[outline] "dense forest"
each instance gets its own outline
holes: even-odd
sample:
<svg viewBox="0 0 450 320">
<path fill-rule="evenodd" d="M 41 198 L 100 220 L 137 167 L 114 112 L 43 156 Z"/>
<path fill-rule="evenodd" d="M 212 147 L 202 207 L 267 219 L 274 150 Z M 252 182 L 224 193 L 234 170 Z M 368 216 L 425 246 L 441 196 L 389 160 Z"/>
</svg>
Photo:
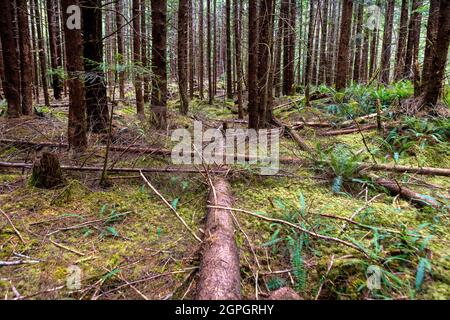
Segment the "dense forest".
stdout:
<svg viewBox="0 0 450 320">
<path fill-rule="evenodd" d="M 448 62 L 450 39 L 450 0 L 0 0 L 0 295 L 6 299 L 276 300 L 450 299 L 450 87 Z"/>
</svg>

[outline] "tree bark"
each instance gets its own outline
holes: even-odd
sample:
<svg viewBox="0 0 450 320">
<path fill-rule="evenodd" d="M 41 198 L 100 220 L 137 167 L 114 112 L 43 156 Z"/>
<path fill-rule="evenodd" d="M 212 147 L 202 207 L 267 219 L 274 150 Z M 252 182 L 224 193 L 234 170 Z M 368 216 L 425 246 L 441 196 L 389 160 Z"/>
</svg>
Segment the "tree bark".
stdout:
<svg viewBox="0 0 450 320">
<path fill-rule="evenodd" d="M 193 4 L 194 0 L 189 0 L 189 13 L 188 17 L 189 23 L 188 21 L 189 27 L 189 64 L 188 62 L 189 68 L 189 97 L 191 100 L 194 98 L 195 86 L 195 81 L 194 83 L 195 75 L 195 33 L 194 29 L 195 29 L 194 25 L 195 17 L 195 8 Z"/>
<path fill-rule="evenodd" d="M 343 90 L 346 86 L 348 78 L 349 68 L 349 44 L 352 18 L 353 2 L 352 0 L 343 0 L 343 6 L 341 20 L 340 31 L 339 46 L 337 66 L 336 83 L 336 90 L 339 91 Z"/>
<path fill-rule="evenodd" d="M 25 0 L 17 0 L 17 13 L 18 19 L 20 59 L 21 82 L 20 89 L 21 87 L 22 109 L 22 115 L 30 115 L 33 113 L 32 88 L 33 81 L 32 76 L 31 51 L 30 50 L 30 35 L 28 15 L 29 16 L 27 1 Z"/>
<path fill-rule="evenodd" d="M 327 48 L 328 26 L 328 0 L 323 0 L 322 8 L 321 23 L 322 21 L 321 30 L 321 34 L 320 55 L 319 78 L 319 83 L 326 84 L 326 76 L 329 71 L 329 64 L 327 58 Z"/>
<path fill-rule="evenodd" d="M 250 1 L 248 11 L 248 85 L 247 83 L 248 91 L 248 100 L 249 122 L 249 128 L 254 129 L 258 129 L 259 123 L 258 88 L 258 81 L 257 77 L 258 65 L 258 45 L 259 39 L 258 16 L 258 8 L 257 1 Z"/>
<path fill-rule="evenodd" d="M 242 55 L 241 42 L 240 13 L 239 0 L 233 0 L 234 8 L 234 28 L 235 50 L 236 72 L 236 84 L 237 94 L 238 116 L 239 119 L 243 119 L 244 116 L 243 107 L 242 78 L 243 78 L 242 72 L 241 53 Z"/>
<path fill-rule="evenodd" d="M 124 60 L 125 54 L 124 42 L 123 27 L 123 0 L 116 0 L 115 4 L 116 16 L 117 42 L 117 53 L 116 62 L 119 66 L 118 76 L 119 86 L 119 95 L 120 99 L 125 99 L 125 70 L 124 72 L 125 66 L 125 58 Z"/>
<path fill-rule="evenodd" d="M 212 43 L 211 26 L 211 5 L 210 0 L 206 0 L 207 2 L 207 51 L 206 55 L 207 59 L 208 84 L 208 98 L 209 104 L 213 104 L 213 98 L 214 94 L 212 69 L 211 58 Z"/>
<path fill-rule="evenodd" d="M 226 67 L 227 89 L 227 98 L 229 99 L 233 99 L 233 94 L 232 71 L 232 58 L 231 35 L 231 0 L 226 0 L 226 63 L 227 61 Z"/>
<path fill-rule="evenodd" d="M 133 38 L 133 52 L 134 74 L 134 82 L 136 99 L 137 113 L 139 117 L 143 118 L 145 115 L 143 95 L 142 88 L 143 81 L 142 80 L 142 74 L 141 70 L 142 64 L 141 49 L 142 45 L 141 41 L 140 8 L 140 2 L 145 0 L 132 0 Z"/>
<path fill-rule="evenodd" d="M 418 52 L 418 47 L 416 48 L 419 42 L 421 25 L 421 13 L 417 9 L 421 7 L 423 3 L 423 0 L 413 0 L 410 20 L 409 23 L 409 29 L 404 69 L 403 73 L 403 77 L 409 79 L 413 79 L 413 65 L 416 60 L 416 52 Z"/>
<path fill-rule="evenodd" d="M 387 84 L 390 82 L 390 62 L 391 58 L 392 38 L 393 21 L 394 17 L 395 1 L 393 0 L 387 0 L 386 5 L 386 9 L 384 29 L 382 52 L 380 80 L 382 83 Z"/>
<path fill-rule="evenodd" d="M 362 28 L 363 20 L 364 6 L 363 4 L 359 4 L 358 6 L 357 23 L 355 39 L 355 55 L 353 71 L 353 80 L 357 83 L 359 83 L 361 79 L 361 73 L 362 43 L 363 39 Z"/>
<path fill-rule="evenodd" d="M 178 19 L 178 79 L 180 99 L 180 112 L 185 115 L 187 114 L 189 105 L 189 99 L 187 90 L 188 88 L 187 66 L 188 50 L 188 17 L 189 5 L 188 0 L 179 0 Z"/>
<path fill-rule="evenodd" d="M 85 84 L 85 92 L 88 130 L 95 133 L 106 132 L 108 127 L 109 119 L 109 115 L 107 101 L 107 91 L 105 74 L 103 68 L 102 16 L 102 12 L 101 8 L 102 4 L 102 0 L 84 0 L 82 12 L 83 12 L 84 50 L 84 66 L 87 77 Z"/>
<path fill-rule="evenodd" d="M 83 53 L 83 42 L 81 30 L 68 28 L 67 23 L 63 23 L 64 28 L 66 55 L 67 59 L 66 64 L 68 76 L 69 98 L 68 136 L 69 147 L 75 154 L 84 152 L 87 146 L 86 127 L 86 110 L 85 97 L 84 76 Z M 69 16 L 66 9 L 71 5 L 76 5 L 80 6 L 80 0 L 61 0 L 61 4 L 64 22 L 68 20 Z"/>
<path fill-rule="evenodd" d="M 283 40 L 283 95 L 292 95 L 294 89 L 294 58 L 293 56 L 295 52 L 295 31 L 296 19 L 295 0 L 282 0 L 286 11 L 283 11 L 284 15 L 283 14 L 284 21 Z"/>
<path fill-rule="evenodd" d="M 143 70 L 143 100 L 144 104 L 149 103 L 150 99 L 150 73 L 148 70 L 149 66 L 147 54 L 147 37 L 146 4 L 147 0 L 141 0 L 141 37 L 142 41 L 141 46 L 141 58 Z"/>
<path fill-rule="evenodd" d="M 151 1 L 152 19 L 152 68 L 153 72 L 152 83 L 152 97 L 151 101 L 155 124 L 160 129 L 166 129 L 167 123 L 167 83 L 166 60 L 167 32 L 167 0 L 160 0 L 156 1 Z"/>
<path fill-rule="evenodd" d="M 62 172 L 59 160 L 56 154 L 48 153 L 46 152 L 34 162 L 32 170 L 32 174 L 30 179 L 30 183 L 36 188 L 51 189 L 61 187 L 64 183 Z"/>
<path fill-rule="evenodd" d="M 204 98 L 203 90 L 204 82 L 204 32 L 203 17 L 203 13 L 204 9 L 203 0 L 199 0 L 199 23 L 198 27 L 199 39 L 199 64 L 198 68 L 199 72 L 199 97 L 202 101 Z"/>
<path fill-rule="evenodd" d="M 202 256 L 200 268 L 199 280 L 197 286 L 196 300 L 237 300 L 241 299 L 240 279 L 240 270 L 238 250 L 234 236 L 235 230 L 232 213 L 228 210 L 222 209 L 208 208 L 207 219 L 205 230 L 205 238 L 203 241 Z M 210 192 L 208 198 L 208 203 L 213 206 L 228 207 L 232 207 L 233 202 L 230 187 L 227 181 L 222 179 L 217 179 L 213 184 L 213 188 Z"/>
<path fill-rule="evenodd" d="M 4 67 L 3 81 L 2 85 L 7 102 L 7 116 L 13 118 L 18 118 L 22 113 L 22 109 L 20 99 L 20 62 L 16 52 L 16 48 L 13 31 L 13 12 L 12 3 L 9 1 L 0 1 L 0 34 L 2 46 L 2 51 Z"/>
<path fill-rule="evenodd" d="M 41 75 L 42 85 L 44 96 L 44 101 L 46 106 L 50 106 L 49 92 L 48 94 L 47 72 L 46 53 L 44 39 L 42 29 L 42 24 L 40 11 L 39 4 L 38 0 L 34 0 L 34 9 L 35 7 L 34 13 L 37 32 L 37 36 L 39 55 L 40 69 Z"/>
<path fill-rule="evenodd" d="M 47 0 L 47 14 L 48 28 L 49 38 L 50 58 L 52 73 L 51 75 L 53 91 L 53 95 L 56 100 L 60 100 L 62 91 L 62 83 L 59 75 L 57 70 L 61 67 L 60 60 L 58 56 L 57 35 L 58 31 L 56 23 L 56 17 L 57 13 L 56 8 L 54 0 Z"/>
<path fill-rule="evenodd" d="M 399 81 L 402 77 L 405 64 L 405 54 L 406 44 L 408 32 L 408 26 L 409 4 L 409 0 L 402 0 L 401 13 L 398 40 L 396 58 L 396 65 L 394 79 L 395 81 Z M 432 1 L 438 1 L 434 0 Z"/>
<path fill-rule="evenodd" d="M 306 52 L 305 74 L 305 92 L 306 106 L 310 107 L 310 89 L 311 75 L 311 71 L 313 44 L 314 33 L 315 27 L 315 23 L 314 2 L 310 0 L 309 13 L 309 19 L 308 36 Z"/>
</svg>

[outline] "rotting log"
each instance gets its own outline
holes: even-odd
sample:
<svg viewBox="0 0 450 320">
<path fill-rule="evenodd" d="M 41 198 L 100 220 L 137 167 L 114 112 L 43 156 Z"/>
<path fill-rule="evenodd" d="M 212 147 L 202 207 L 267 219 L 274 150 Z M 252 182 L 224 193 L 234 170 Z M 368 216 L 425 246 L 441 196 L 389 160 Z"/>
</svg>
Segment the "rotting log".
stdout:
<svg viewBox="0 0 450 320">
<path fill-rule="evenodd" d="M 202 256 L 196 294 L 196 300 L 241 300 L 240 275 L 240 271 L 238 251 L 234 235 L 235 233 L 235 228 L 231 211 L 224 209 L 208 208 L 205 234 L 202 247 Z M 232 207 L 233 201 L 229 183 L 223 179 L 216 179 L 209 193 L 208 200 L 209 204 L 225 207 Z"/>
<path fill-rule="evenodd" d="M 368 176 L 373 179 L 375 183 L 387 189 L 391 192 L 398 195 L 419 205 L 428 205 L 432 207 L 437 209 L 441 207 L 438 201 L 433 198 L 416 192 L 412 190 L 399 185 L 396 181 L 380 177 L 374 174 L 369 174 Z"/>
<path fill-rule="evenodd" d="M 282 123 L 280 120 L 275 117 L 273 117 L 273 122 L 278 126 L 282 128 L 287 131 L 292 138 L 299 146 L 302 150 L 307 152 L 311 154 L 315 154 L 312 148 L 307 144 L 305 140 L 287 125 Z"/>
</svg>

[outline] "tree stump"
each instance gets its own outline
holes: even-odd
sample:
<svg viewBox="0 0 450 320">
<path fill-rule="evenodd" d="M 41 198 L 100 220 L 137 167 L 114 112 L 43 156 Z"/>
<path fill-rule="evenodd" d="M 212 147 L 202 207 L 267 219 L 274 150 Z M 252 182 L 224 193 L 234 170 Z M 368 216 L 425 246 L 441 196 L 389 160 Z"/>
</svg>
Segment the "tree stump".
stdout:
<svg viewBox="0 0 450 320">
<path fill-rule="evenodd" d="M 50 189 L 62 186 L 65 183 L 63 178 L 59 160 L 55 154 L 44 152 L 41 157 L 37 158 L 33 164 L 32 175 L 30 181 L 32 186 L 39 188 Z"/>
</svg>

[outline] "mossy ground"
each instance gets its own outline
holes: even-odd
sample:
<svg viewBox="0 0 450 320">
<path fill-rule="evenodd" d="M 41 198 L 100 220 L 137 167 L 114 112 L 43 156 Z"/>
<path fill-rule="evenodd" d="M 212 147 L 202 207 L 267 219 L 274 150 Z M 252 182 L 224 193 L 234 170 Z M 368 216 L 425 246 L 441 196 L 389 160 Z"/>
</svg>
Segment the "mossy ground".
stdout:
<svg viewBox="0 0 450 320">
<path fill-rule="evenodd" d="M 242 213 L 233 213 L 239 222 L 237 237 L 240 253 L 243 298 L 255 299 L 255 278 L 258 274 L 259 297 L 265 297 L 273 288 L 282 284 L 296 287 L 303 298 L 314 299 L 322 283 L 321 299 L 363 299 L 367 298 L 418 299 L 450 299 L 450 222 L 448 211 L 417 207 L 405 200 L 387 194 L 367 181 L 363 183 L 347 182 L 339 194 L 332 193 L 330 176 L 310 166 L 282 165 L 282 171 L 296 176 L 264 178 L 245 173 L 230 177 L 236 207 L 283 218 L 288 214 L 301 211 L 301 222 L 313 230 L 357 243 L 376 255 L 378 259 L 367 258 L 362 253 L 336 243 L 308 238 L 301 252 L 306 281 L 299 290 L 292 264 L 292 251 L 284 240 L 269 245 L 278 226 Z M 65 188 L 54 190 L 35 189 L 29 185 L 27 172 L 5 170 L 0 175 L 0 207 L 11 219 L 26 242 L 21 242 L 5 219 L 0 218 L 0 260 L 15 260 L 17 253 L 38 259 L 40 263 L 0 267 L 0 296 L 14 298 L 13 287 L 24 297 L 47 299 L 89 299 L 96 296 L 102 299 L 139 299 L 145 295 L 148 299 L 192 298 L 191 274 L 198 265 L 198 244 L 160 199 L 147 188 L 138 175 L 111 175 L 111 186 L 105 190 L 98 186 L 99 173 L 65 173 L 68 183 Z M 199 234 L 204 222 L 208 188 L 202 176 L 166 174 L 147 174 L 150 180 L 169 202 L 178 198 L 176 209 L 189 225 Z M 14 123 L 0 118 L 1 137 L 19 138 L 35 141 L 59 141 L 65 134 L 65 111 L 43 110 L 44 118 Z M 134 108 L 121 104 L 115 115 L 114 143 L 151 145 L 157 147 L 169 147 L 173 144 L 164 132 L 157 132 L 135 119 Z M 220 99 L 209 105 L 195 98 L 188 116 L 177 115 L 178 102 L 170 100 L 170 128 L 185 127 L 191 129 L 193 118 L 200 118 L 213 127 L 220 125 L 220 120 L 235 118 L 233 103 Z M 448 201 L 450 182 L 448 178 L 393 174 L 387 174 L 419 192 Z M 399 164 L 423 165 L 449 168 L 448 145 L 435 144 L 404 155 L 399 159 Z M 344 144 L 354 152 L 367 152 L 360 133 L 331 137 L 319 137 L 314 129 L 308 128 L 301 131 L 313 147 Z M 116 167 L 143 166 L 161 167 L 171 164 L 168 159 L 147 155 L 112 153 L 110 159 Z M 319 101 L 311 113 L 300 105 L 298 109 L 276 111 L 276 115 L 285 121 L 293 123 L 301 117 L 311 120 L 337 119 L 323 111 Z M 63 163 L 101 165 L 104 160 L 104 151 L 91 147 L 83 159 L 71 160 L 63 149 L 58 151 Z M 37 152 L 4 145 L 0 151 L 2 161 L 32 161 Z M 371 291 L 366 287 L 367 269 L 372 264 L 383 269 L 383 281 L 381 290 Z M 71 291 L 64 287 L 68 274 L 67 268 L 73 264 L 82 269 L 81 291 Z M 282 137 L 280 156 L 308 158 L 290 138 Z M 365 229 L 350 224 L 341 235 L 342 221 L 318 216 L 324 214 L 350 218 L 359 209 L 354 221 L 379 229 Z M 416 280 L 421 258 L 430 261 L 432 269 L 425 272 L 423 283 L 416 289 Z M 363 133 L 371 148 L 378 147 L 376 130 Z M 91 144 L 104 141 L 105 136 L 91 135 Z M 283 226 L 277 237 L 282 238 L 293 232 Z M 378 161 L 392 163 L 382 152 L 375 155 Z M 119 286 L 140 279 L 144 281 L 115 290 Z M 245 235 L 241 231 L 245 232 L 255 251 L 257 262 Z M 387 228 L 399 233 L 384 232 Z"/>
</svg>

